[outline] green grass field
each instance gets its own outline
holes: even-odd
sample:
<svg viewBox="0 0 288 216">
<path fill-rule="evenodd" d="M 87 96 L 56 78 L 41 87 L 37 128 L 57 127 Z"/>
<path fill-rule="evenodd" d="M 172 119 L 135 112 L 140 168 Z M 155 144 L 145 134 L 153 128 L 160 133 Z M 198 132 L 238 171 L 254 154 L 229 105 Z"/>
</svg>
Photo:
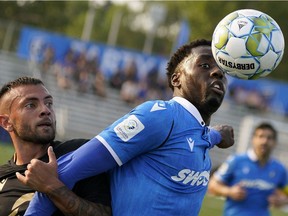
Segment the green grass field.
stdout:
<svg viewBox="0 0 288 216">
<path fill-rule="evenodd" d="M 222 207 L 223 209 L 224 201 L 221 199 L 217 198 L 207 195 L 204 200 L 201 211 L 199 215 L 200 216 L 221 216 L 222 214 Z M 12 144 L 0 144 L 0 164 L 3 164 L 7 162 L 7 160 L 9 160 L 13 154 L 13 149 L 11 145 Z M 272 212 L 272 216 L 287 216 L 288 214 L 278 210 L 274 210 L 273 208 Z"/>
<path fill-rule="evenodd" d="M 206 196 L 203 203 L 199 216 L 222 216 L 222 210 L 224 205 L 224 201 L 225 200 L 214 197 L 215 196 L 206 195 Z M 288 214 L 287 212 L 285 213 L 282 211 L 276 209 L 272 209 L 271 216 L 287 216 Z M 256 214 L 258 213 L 256 212 L 255 212 Z"/>
<path fill-rule="evenodd" d="M 12 156 L 14 151 L 13 150 L 12 144 L 4 144 L 0 143 L 0 164 L 3 164 L 7 162 Z"/>
</svg>

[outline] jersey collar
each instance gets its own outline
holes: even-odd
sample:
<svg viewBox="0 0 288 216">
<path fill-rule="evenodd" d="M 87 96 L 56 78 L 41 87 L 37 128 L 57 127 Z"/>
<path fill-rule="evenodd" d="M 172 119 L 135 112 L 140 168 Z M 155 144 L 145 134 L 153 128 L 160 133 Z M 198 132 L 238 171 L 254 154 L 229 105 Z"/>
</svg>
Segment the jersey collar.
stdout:
<svg viewBox="0 0 288 216">
<path fill-rule="evenodd" d="M 180 104 L 182 106 L 194 116 L 202 127 L 206 126 L 205 125 L 205 123 L 196 107 L 194 105 L 184 98 L 177 96 L 178 97 L 173 97 L 173 100 Z"/>
<path fill-rule="evenodd" d="M 256 162 L 258 161 L 258 158 L 256 154 L 253 149 L 249 149 L 247 152 L 247 154 L 250 160 Z"/>
</svg>

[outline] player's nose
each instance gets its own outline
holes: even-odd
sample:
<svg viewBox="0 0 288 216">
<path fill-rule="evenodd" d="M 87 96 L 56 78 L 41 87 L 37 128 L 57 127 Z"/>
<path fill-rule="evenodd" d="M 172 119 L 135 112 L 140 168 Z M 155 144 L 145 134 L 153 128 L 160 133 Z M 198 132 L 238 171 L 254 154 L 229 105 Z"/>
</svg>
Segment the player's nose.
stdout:
<svg viewBox="0 0 288 216">
<path fill-rule="evenodd" d="M 226 78 L 225 74 L 218 66 L 214 66 L 216 67 L 213 67 L 212 72 L 211 70 L 210 76 L 215 77 L 217 77 L 221 79 Z"/>
</svg>

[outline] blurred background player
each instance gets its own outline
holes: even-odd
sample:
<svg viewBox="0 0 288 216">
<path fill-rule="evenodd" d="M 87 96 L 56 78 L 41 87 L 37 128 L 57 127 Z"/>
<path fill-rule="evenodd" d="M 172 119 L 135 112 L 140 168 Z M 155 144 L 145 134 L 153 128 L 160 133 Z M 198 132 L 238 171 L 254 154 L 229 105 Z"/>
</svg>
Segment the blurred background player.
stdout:
<svg viewBox="0 0 288 216">
<path fill-rule="evenodd" d="M 56 120 L 53 108 L 53 99 L 41 80 L 35 78 L 25 77 L 21 77 L 4 85 L 0 91 L 0 126 L 4 128 L 10 134 L 15 151 L 14 155 L 8 163 L 0 166 L 0 216 L 15 215 L 24 215 L 26 210 L 35 190 L 22 184 L 17 178 L 15 174 L 17 172 L 24 173 L 29 162 L 34 158 L 38 158 L 41 160 L 48 162 L 47 148 L 51 145 L 54 149 L 55 153 L 58 157 L 76 149 L 89 140 L 77 139 L 62 142 L 58 141 L 54 141 L 56 131 Z M 81 216 L 86 215 L 111 215 L 110 204 L 109 180 L 106 174 L 102 174 L 81 181 L 76 184 L 73 190 L 79 197 L 72 193 L 70 194 L 75 197 L 73 207 L 67 202 L 68 198 L 63 198 L 59 203 L 55 203 L 63 213 L 77 215 Z M 63 215 L 59 210 L 52 215 Z"/>
<path fill-rule="evenodd" d="M 228 158 L 226 162 L 222 164 L 218 170 L 214 174 L 211 179 L 208 187 L 209 192 L 215 195 L 226 197 L 226 201 L 223 214 L 225 216 L 254 216 L 256 212 L 257 215 L 266 216 L 270 215 L 269 210 L 269 206 L 276 206 L 278 207 L 288 202 L 287 196 L 282 191 L 287 183 L 287 172 L 285 167 L 279 162 L 271 157 L 273 150 L 276 146 L 277 138 L 277 132 L 270 123 L 263 122 L 256 126 L 253 133 L 251 143 L 252 143 L 252 147 L 246 154 L 234 155 Z"/>
</svg>

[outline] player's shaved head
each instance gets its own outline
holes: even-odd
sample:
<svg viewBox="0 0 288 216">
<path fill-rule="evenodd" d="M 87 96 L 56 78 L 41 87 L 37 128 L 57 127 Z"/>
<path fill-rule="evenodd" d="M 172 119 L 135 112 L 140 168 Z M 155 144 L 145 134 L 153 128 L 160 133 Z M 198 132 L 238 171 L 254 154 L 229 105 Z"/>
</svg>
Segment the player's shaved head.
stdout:
<svg viewBox="0 0 288 216">
<path fill-rule="evenodd" d="M 42 81 L 36 78 L 30 77 L 21 77 L 17 79 L 7 83 L 3 85 L 3 86 L 0 91 L 0 115 L 3 114 L 8 114 L 10 111 L 11 105 L 16 98 L 22 95 L 18 91 L 14 91 L 16 88 L 25 85 L 44 85 Z"/>
</svg>

